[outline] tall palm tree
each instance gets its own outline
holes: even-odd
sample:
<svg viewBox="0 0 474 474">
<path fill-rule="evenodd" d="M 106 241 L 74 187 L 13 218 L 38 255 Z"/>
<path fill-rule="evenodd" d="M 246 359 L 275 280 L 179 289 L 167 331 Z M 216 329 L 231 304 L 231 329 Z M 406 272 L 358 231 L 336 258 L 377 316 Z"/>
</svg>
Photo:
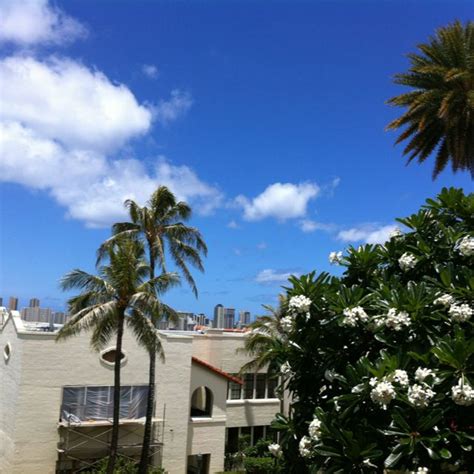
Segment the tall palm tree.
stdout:
<svg viewBox="0 0 474 474">
<path fill-rule="evenodd" d="M 433 179 L 451 162 L 453 171 L 468 170 L 474 178 L 474 24 L 471 20 L 464 26 L 458 21 L 437 30 L 436 35 L 430 38 L 428 43 L 418 45 L 419 53 L 408 54 L 411 64 L 408 72 L 395 75 L 394 83 L 410 87 L 411 91 L 392 98 L 387 102 L 393 105 L 407 108 L 406 112 L 387 126 L 388 130 L 406 127 L 395 143 L 409 140 L 403 153 L 408 156 L 408 163 L 416 158 L 420 163 L 435 152 L 435 165 L 433 173 Z"/>
<path fill-rule="evenodd" d="M 132 200 L 126 200 L 124 204 L 129 213 L 130 222 L 117 223 L 113 225 L 111 238 L 104 242 L 99 251 L 98 258 L 118 238 L 128 235 L 136 236 L 144 241 L 147 247 L 151 275 L 153 279 L 156 270 L 166 272 L 166 258 L 168 254 L 177 268 L 182 274 L 197 297 L 197 288 L 188 266 L 190 264 L 199 270 L 203 272 L 202 255 L 207 255 L 207 247 L 198 229 L 183 224 L 191 215 L 191 208 L 187 203 L 177 200 L 173 193 L 165 186 L 160 186 L 152 195 L 146 205 L 142 207 Z M 148 470 L 155 391 L 156 354 L 150 350 L 149 369 L 149 386 L 145 427 L 142 451 L 139 469 L 139 474 L 145 474 Z M 154 322 L 162 315 L 156 314 L 150 315 Z"/>
<path fill-rule="evenodd" d="M 132 238 L 122 238 L 117 240 L 107 249 L 107 263 L 98 267 L 98 275 L 93 275 L 78 269 L 73 270 L 61 279 L 62 290 L 80 289 L 82 293 L 69 299 L 68 304 L 71 317 L 58 333 L 57 340 L 67 339 L 85 330 L 92 330 L 91 345 L 95 350 L 101 350 L 115 334 L 114 384 L 113 401 L 113 425 L 107 473 L 112 474 L 116 463 L 118 444 L 120 408 L 120 392 L 122 341 L 125 323 L 132 329 L 140 343 L 158 350 L 161 346 L 156 329 L 144 314 L 163 311 L 161 302 L 157 299 L 156 295 L 179 281 L 176 274 L 163 274 L 156 278 L 149 279 L 150 269 L 144 257 L 144 249 L 142 243 Z M 102 261 L 106 258 L 103 254 Z"/>
</svg>

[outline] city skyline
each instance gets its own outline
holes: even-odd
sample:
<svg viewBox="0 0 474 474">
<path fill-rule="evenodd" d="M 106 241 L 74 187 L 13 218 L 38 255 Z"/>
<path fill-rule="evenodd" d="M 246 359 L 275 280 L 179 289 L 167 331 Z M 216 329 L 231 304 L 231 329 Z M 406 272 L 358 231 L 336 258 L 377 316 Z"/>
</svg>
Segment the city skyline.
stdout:
<svg viewBox="0 0 474 474">
<path fill-rule="evenodd" d="M 193 271 L 200 297 L 196 299 L 186 284 L 167 293 L 164 300 L 173 307 L 210 313 L 217 301 L 262 313 L 261 304 L 278 305 L 277 295 L 291 274 L 299 275 L 315 270 L 341 274 L 328 263 L 328 254 L 350 246 L 383 241 L 396 224 L 395 218 L 409 215 L 444 186 L 471 188 L 470 176 L 447 169 L 433 182 L 431 178 L 431 158 L 421 165 L 407 165 L 400 146 L 393 146 L 397 135 L 384 129 L 400 113 L 385 101 L 404 90 L 393 82 L 393 75 L 408 68 L 406 54 L 441 26 L 458 19 L 464 22 L 471 17 L 471 2 L 459 0 L 448 2 L 410 2 L 410 16 L 403 2 L 271 2 L 247 2 L 245 9 L 228 2 L 143 2 L 138 9 L 132 2 L 100 2 L 91 9 L 89 2 L 79 0 L 44 2 L 41 16 L 27 1 L 16 17 L 19 25 L 0 36 L 0 84 L 4 106 L 0 111 L 0 262 L 0 294 L 18 296 L 23 304 L 33 294 L 51 308 L 62 309 L 70 293 L 61 293 L 59 280 L 75 267 L 93 273 L 97 248 L 110 236 L 110 224 L 125 219 L 123 201 L 130 197 L 143 204 L 160 184 L 167 185 L 194 209 L 190 225 L 200 228 L 209 249 L 202 274 Z"/>
</svg>

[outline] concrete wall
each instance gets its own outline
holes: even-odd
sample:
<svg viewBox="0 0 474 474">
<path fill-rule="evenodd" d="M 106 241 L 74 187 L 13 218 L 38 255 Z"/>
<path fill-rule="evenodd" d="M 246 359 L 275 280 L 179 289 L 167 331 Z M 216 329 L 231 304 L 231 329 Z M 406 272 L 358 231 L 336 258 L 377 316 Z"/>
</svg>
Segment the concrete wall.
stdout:
<svg viewBox="0 0 474 474">
<path fill-rule="evenodd" d="M 14 443 L 18 408 L 17 409 L 18 394 L 20 390 L 21 382 L 22 353 L 23 345 L 21 340 L 17 339 L 16 331 L 12 319 L 7 319 L 5 324 L 0 330 L 0 473 L 7 473 L 12 472 L 15 455 Z M 11 347 L 11 354 L 7 362 L 3 355 L 4 349 L 8 343 Z"/>
<path fill-rule="evenodd" d="M 89 343 L 90 334 L 86 333 L 71 338 L 63 342 L 56 342 L 54 333 L 27 332 L 19 316 L 8 320 L 0 331 L 0 471 L 10 474 L 48 474 L 55 473 L 60 437 L 65 428 L 58 428 L 63 387 L 68 385 L 87 386 L 113 386 L 113 367 L 104 363 L 99 354 L 91 350 Z M 236 349 L 243 344 L 243 334 L 230 334 L 215 330 L 202 335 L 167 332 L 161 333 L 166 361 L 157 360 L 155 418 L 163 419 L 157 426 L 159 437 L 163 443 L 162 466 L 172 474 L 186 473 L 187 455 L 211 454 L 210 473 L 223 470 L 226 427 L 268 425 L 280 407 L 275 400 L 249 400 L 227 401 L 227 379 L 191 361 L 193 355 L 227 372 L 236 373 L 247 359 L 244 355 L 236 355 Z M 123 349 L 126 356 L 122 369 L 122 385 L 148 384 L 148 353 L 138 346 L 132 334 L 127 329 L 124 336 Z M 214 394 L 212 419 L 190 419 L 190 400 L 194 389 L 203 385 L 209 387 Z M 3 348 L 8 341 L 11 345 L 12 353 L 9 362 L 3 361 Z M 140 427 L 134 436 L 141 437 Z"/>
</svg>

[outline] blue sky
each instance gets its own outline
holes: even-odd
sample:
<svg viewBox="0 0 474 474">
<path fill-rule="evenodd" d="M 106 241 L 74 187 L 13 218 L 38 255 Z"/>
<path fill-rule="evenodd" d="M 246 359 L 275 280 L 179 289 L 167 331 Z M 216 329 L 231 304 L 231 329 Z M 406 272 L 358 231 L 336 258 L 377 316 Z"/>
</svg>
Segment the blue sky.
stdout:
<svg viewBox="0 0 474 474">
<path fill-rule="evenodd" d="M 23 304 L 31 297 L 39 297 L 45 307 L 62 308 L 67 297 L 58 288 L 59 277 L 76 266 L 93 272 L 96 248 L 109 234 L 108 224 L 122 219 L 121 201 L 130 196 L 142 202 L 159 183 L 167 184 L 196 211 L 191 223 L 201 229 L 209 246 L 205 275 L 195 274 L 200 293 L 197 301 L 186 286 L 167 294 L 167 302 L 177 309 L 209 313 L 217 303 L 259 313 L 263 303 L 273 303 L 287 274 L 319 270 L 338 271 L 328 263 L 328 252 L 352 245 L 383 240 L 393 226 L 395 217 L 407 215 L 446 185 L 473 189 L 469 175 L 444 172 L 434 183 L 431 179 L 432 163 L 406 166 L 399 147 L 394 147 L 395 134 L 383 131 L 387 123 L 400 112 L 384 104 L 387 99 L 401 91 L 390 78 L 408 67 L 405 55 L 437 29 L 455 18 L 467 20 L 472 12 L 469 1 L 252 1 L 139 2 L 135 1 L 74 1 L 61 2 L 2 0 L 0 34 L 1 145 L 0 150 L 0 296 L 18 295 Z"/>
</svg>

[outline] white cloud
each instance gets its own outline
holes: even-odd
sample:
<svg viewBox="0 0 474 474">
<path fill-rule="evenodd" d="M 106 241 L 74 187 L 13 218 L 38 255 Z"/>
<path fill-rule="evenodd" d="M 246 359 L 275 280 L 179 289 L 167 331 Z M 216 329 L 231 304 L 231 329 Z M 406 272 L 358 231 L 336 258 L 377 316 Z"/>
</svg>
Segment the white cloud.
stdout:
<svg viewBox="0 0 474 474">
<path fill-rule="evenodd" d="M 151 126 L 152 114 L 148 108 L 139 104 L 129 89 L 123 85 L 112 83 L 105 75 L 98 71 L 93 71 L 71 60 L 65 59 L 52 59 L 42 62 L 30 57 L 13 56 L 0 60 L 0 90 L 2 90 L 2 106 L 0 110 L 0 120 L 10 120 L 17 121 L 43 135 L 60 142 L 66 146 L 84 149 L 89 148 L 103 151 L 117 148 L 131 138 L 147 132 Z"/>
<path fill-rule="evenodd" d="M 193 103 L 191 95 L 187 92 L 182 91 L 178 89 L 171 90 L 171 97 L 166 100 L 162 100 L 156 105 L 152 107 L 154 119 L 163 125 L 167 125 L 171 122 L 176 120 L 188 112 Z"/>
<path fill-rule="evenodd" d="M 49 43 L 60 44 L 72 41 L 78 38 L 83 37 L 87 34 L 86 28 L 80 23 L 67 15 L 58 8 L 49 4 L 48 0 L 0 0 L 0 41 L 16 43 L 25 46 L 29 46 L 41 43 Z"/>
<path fill-rule="evenodd" d="M 383 243 L 389 239 L 390 234 L 398 227 L 395 225 L 376 226 L 375 224 L 369 224 L 344 230 L 343 230 L 338 233 L 338 239 L 347 242 L 356 242 L 363 241 L 370 244 Z"/>
<path fill-rule="evenodd" d="M 326 224 L 315 221 L 308 219 L 304 219 L 299 222 L 299 226 L 302 231 L 306 233 L 309 233 L 314 232 L 318 230 L 322 230 L 328 232 L 334 230 L 334 225 L 330 224 Z"/>
<path fill-rule="evenodd" d="M 290 276 L 294 275 L 299 277 L 299 273 L 289 271 L 285 270 L 280 271 L 272 269 L 265 269 L 260 271 L 255 278 L 255 282 L 262 284 L 274 284 L 283 283 L 287 281 Z"/>
<path fill-rule="evenodd" d="M 203 182 L 189 166 L 175 166 L 160 156 L 147 168 L 141 161 L 132 158 L 124 159 L 111 158 L 111 154 L 133 138 L 143 135 L 151 128 L 153 115 L 149 107 L 139 104 L 130 90 L 125 86 L 111 82 L 104 74 L 67 59 L 51 59 L 42 62 L 30 57 L 14 56 L 0 60 L 0 89 L 2 93 L 2 106 L 0 110 L 0 181 L 8 181 L 49 192 L 61 206 L 67 207 L 68 216 L 85 221 L 88 226 L 104 226 L 124 217 L 123 200 L 131 197 L 143 204 L 159 184 L 167 185 L 182 199 L 189 201 L 198 212 L 209 214 L 223 200 L 218 188 Z"/>
<path fill-rule="evenodd" d="M 234 220 L 231 220 L 227 225 L 228 228 L 234 229 L 238 229 L 239 227 L 238 223 Z"/>
<path fill-rule="evenodd" d="M 159 70 L 158 69 L 155 65 L 151 64 L 144 64 L 142 67 L 142 71 L 144 75 L 145 75 L 151 79 L 154 79 L 158 78 L 159 74 Z"/>
<path fill-rule="evenodd" d="M 130 197 L 143 204 L 157 187 L 162 184 L 168 186 L 177 194 L 178 198 L 190 201 L 200 213 L 207 214 L 220 204 L 222 197 L 219 190 L 205 183 L 188 166 L 174 166 L 161 156 L 148 171 L 141 162 L 135 159 L 108 160 L 105 155 L 93 151 L 69 150 L 52 140 L 40 136 L 33 131 L 16 122 L 0 123 L 0 148 L 2 152 L 0 163 L 0 180 L 18 183 L 34 189 L 47 190 L 59 204 L 66 207 L 69 217 L 85 221 L 88 226 L 97 227 L 105 226 L 126 216 L 122 201 Z"/>
<path fill-rule="evenodd" d="M 264 241 L 263 241 L 258 244 L 257 245 L 257 249 L 260 250 L 265 250 L 267 247 L 267 243 Z"/>
<path fill-rule="evenodd" d="M 245 220 L 260 220 L 269 217 L 273 217 L 280 220 L 284 220 L 293 218 L 304 217 L 306 213 L 308 202 L 319 194 L 320 188 L 314 183 L 302 183 L 298 184 L 286 183 L 275 183 L 270 185 L 259 195 L 253 199 L 249 199 L 242 195 L 238 196 L 235 201 L 237 205 L 243 208 Z"/>
</svg>

